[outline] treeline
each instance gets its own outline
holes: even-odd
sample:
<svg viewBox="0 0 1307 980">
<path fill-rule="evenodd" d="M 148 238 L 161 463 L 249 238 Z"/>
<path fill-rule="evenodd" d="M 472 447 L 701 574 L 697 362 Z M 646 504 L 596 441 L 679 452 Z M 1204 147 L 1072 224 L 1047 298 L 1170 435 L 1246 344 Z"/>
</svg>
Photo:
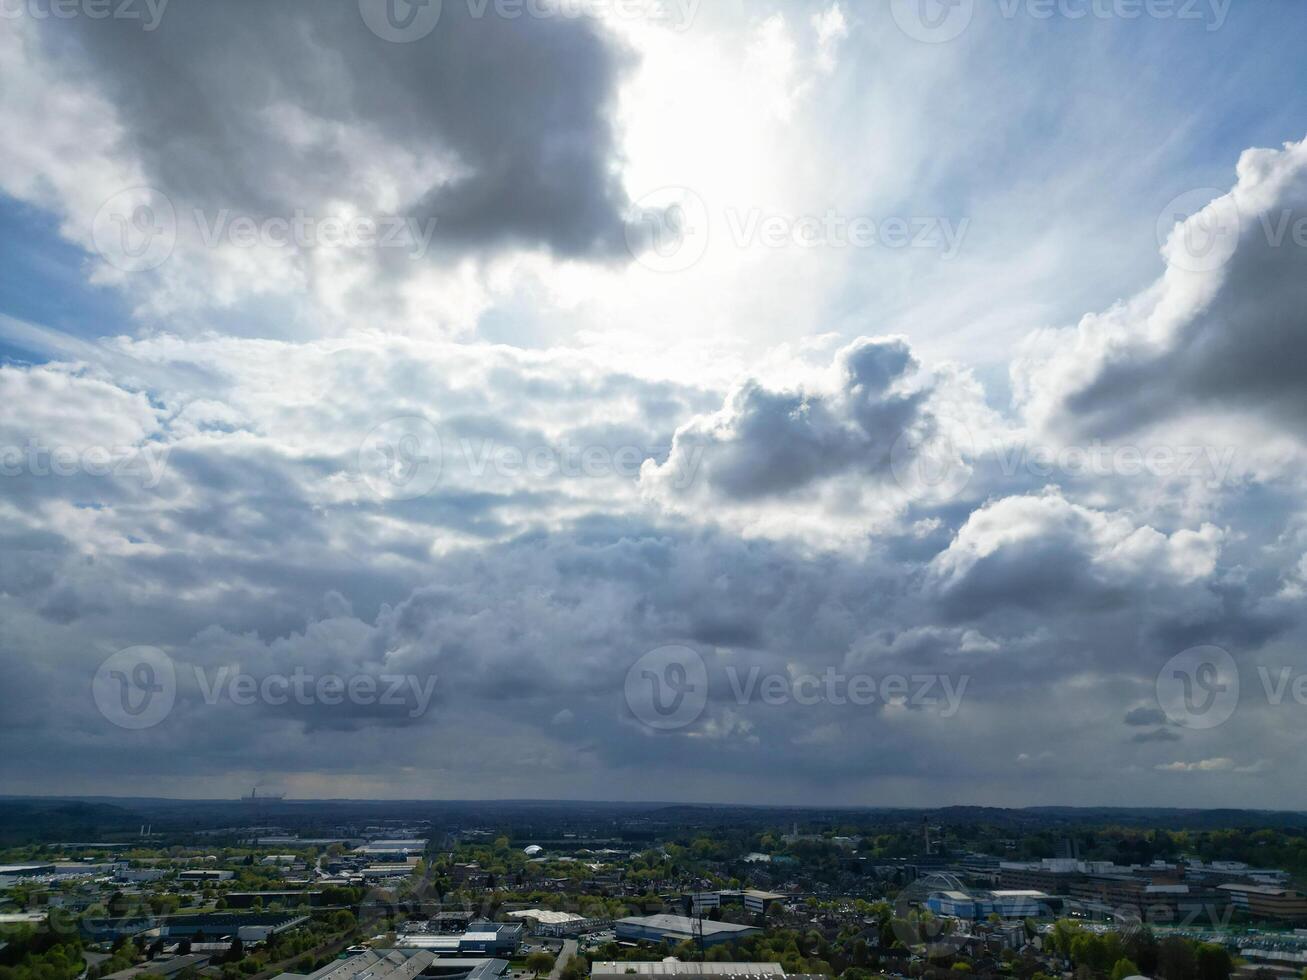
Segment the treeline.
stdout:
<svg viewBox="0 0 1307 980">
<path fill-rule="evenodd" d="M 1149 929 L 1140 928 L 1124 932 L 1093 933 L 1065 919 L 1056 922 L 1048 937 L 1053 951 L 1070 960 L 1080 978 L 1103 977 L 1118 980 L 1128 976 L 1143 975 L 1161 980 L 1229 980 L 1234 968 L 1232 957 L 1222 945 L 1173 936 L 1158 940 Z"/>
<path fill-rule="evenodd" d="M 74 980 L 86 969 L 79 937 L 60 937 L 25 927 L 21 929 L 5 930 L 0 937 L 6 944 L 0 951 L 0 980 Z"/>
</svg>

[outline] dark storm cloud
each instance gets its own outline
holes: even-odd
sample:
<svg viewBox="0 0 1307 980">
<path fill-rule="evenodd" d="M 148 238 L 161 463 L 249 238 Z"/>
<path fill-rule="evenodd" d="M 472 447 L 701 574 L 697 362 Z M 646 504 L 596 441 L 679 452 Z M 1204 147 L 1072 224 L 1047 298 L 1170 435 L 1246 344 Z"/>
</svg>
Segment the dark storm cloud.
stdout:
<svg viewBox="0 0 1307 980">
<path fill-rule="evenodd" d="M 436 165 L 446 171 L 397 207 L 420 222 L 437 221 L 437 241 L 452 249 L 479 249 L 507 243 L 546 247 L 566 256 L 612 256 L 624 247 L 623 216 L 627 203 L 616 173 L 611 105 L 627 56 L 589 19 L 473 16 L 466 4 L 445 3 L 438 25 L 418 42 L 392 44 L 367 28 L 356 0 L 287 0 L 283 2 L 174 0 L 153 32 L 127 20 L 76 18 L 77 23 L 52 22 L 45 35 L 70 72 L 81 72 L 115 103 L 129 143 L 143 158 L 148 178 L 179 205 L 265 216 L 287 216 L 297 207 L 312 211 L 333 200 L 357 200 L 363 184 Z"/>
</svg>

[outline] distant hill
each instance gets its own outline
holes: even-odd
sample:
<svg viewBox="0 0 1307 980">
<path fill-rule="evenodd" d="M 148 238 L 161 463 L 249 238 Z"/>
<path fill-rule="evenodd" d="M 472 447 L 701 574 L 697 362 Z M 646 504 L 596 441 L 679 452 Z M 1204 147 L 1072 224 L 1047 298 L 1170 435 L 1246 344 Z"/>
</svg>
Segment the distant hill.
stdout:
<svg viewBox="0 0 1307 980">
<path fill-rule="evenodd" d="M 145 819 L 140 814 L 120 805 L 77 800 L 24 798 L 0 800 L 0 846 L 12 846 L 46 841 L 73 841 L 98 842 L 137 832 Z"/>
</svg>

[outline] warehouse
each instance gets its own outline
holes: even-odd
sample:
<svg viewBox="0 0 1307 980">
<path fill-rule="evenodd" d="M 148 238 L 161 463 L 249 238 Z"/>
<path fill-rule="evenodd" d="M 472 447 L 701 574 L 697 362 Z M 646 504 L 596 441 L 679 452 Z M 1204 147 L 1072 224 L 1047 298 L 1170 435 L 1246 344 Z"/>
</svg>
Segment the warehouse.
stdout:
<svg viewBox="0 0 1307 980">
<path fill-rule="evenodd" d="M 763 933 L 759 928 L 717 921 L 694 919 L 680 915 L 659 914 L 657 915 L 630 917 L 618 920 L 615 924 L 616 938 L 620 941 L 642 941 L 677 944 L 686 941 L 697 941 L 701 935 L 703 946 L 710 946 L 733 941 Z"/>
</svg>

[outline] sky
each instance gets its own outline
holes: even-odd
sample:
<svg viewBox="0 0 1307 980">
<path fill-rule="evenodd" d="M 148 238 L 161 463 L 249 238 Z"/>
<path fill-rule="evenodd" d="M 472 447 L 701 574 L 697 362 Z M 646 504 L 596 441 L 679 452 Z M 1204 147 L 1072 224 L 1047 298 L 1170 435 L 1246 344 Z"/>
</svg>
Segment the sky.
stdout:
<svg viewBox="0 0 1307 980">
<path fill-rule="evenodd" d="M 1307 808 L 1301 777 L 1307 714 L 1307 101 L 1307 9 L 1281 0 L 332 0 L 8 0 L 0 21 L 0 619 L 0 782 L 6 793 L 225 797 L 260 788 L 299 798 L 530 798 L 854 805 L 1143 805 Z"/>
</svg>

